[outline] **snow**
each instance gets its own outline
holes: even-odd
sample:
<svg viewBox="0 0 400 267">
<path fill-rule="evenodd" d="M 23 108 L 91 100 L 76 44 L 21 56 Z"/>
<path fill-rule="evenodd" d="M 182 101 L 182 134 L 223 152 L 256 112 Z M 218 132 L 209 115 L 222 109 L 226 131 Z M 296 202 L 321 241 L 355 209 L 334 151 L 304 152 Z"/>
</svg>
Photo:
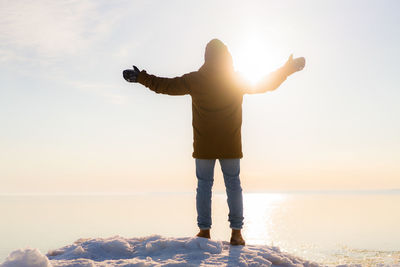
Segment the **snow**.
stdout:
<svg viewBox="0 0 400 267">
<path fill-rule="evenodd" d="M 102 238 L 80 239 L 70 245 L 48 252 L 46 256 L 42 254 L 36 249 L 22 249 L 12 252 L 0 267 L 42 267 L 61 266 L 65 267 L 120 266 L 130 267 L 137 266 L 167 266 L 171 267 L 180 266 L 302 266 L 314 267 L 319 265 L 281 251 L 278 247 L 257 245 L 235 246 L 230 246 L 228 242 L 212 240 L 195 237 L 171 238 L 155 235 L 146 237 L 134 238 L 125 238 L 117 236 L 109 238 Z"/>
<path fill-rule="evenodd" d="M 1 266 L 2 267 L 22 267 L 26 266 L 33 267 L 49 267 L 51 266 L 50 262 L 48 258 L 42 254 L 40 252 L 38 249 L 33 249 L 27 248 L 29 249 L 20 249 L 12 252 Z"/>
</svg>

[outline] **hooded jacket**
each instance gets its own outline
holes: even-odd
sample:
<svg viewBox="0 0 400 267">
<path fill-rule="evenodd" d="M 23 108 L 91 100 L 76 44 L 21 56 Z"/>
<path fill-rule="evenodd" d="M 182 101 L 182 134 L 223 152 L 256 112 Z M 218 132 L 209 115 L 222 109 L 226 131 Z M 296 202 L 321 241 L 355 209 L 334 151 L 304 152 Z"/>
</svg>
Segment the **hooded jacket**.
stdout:
<svg viewBox="0 0 400 267">
<path fill-rule="evenodd" d="M 256 86 L 252 86 L 244 81 L 233 69 L 232 57 L 228 49 L 222 42 L 217 39 L 213 39 L 207 44 L 205 54 L 205 61 L 198 71 L 191 72 L 175 78 L 164 78 L 148 74 L 145 70 L 141 71 L 138 77 L 138 82 L 157 93 L 172 95 L 184 95 L 189 94 L 192 99 L 193 155 L 194 158 L 204 159 L 243 158 L 241 138 L 242 110 L 243 94 L 260 93 L 276 89 L 286 78 L 285 70 L 281 68 L 276 71 L 263 81 Z"/>
</svg>

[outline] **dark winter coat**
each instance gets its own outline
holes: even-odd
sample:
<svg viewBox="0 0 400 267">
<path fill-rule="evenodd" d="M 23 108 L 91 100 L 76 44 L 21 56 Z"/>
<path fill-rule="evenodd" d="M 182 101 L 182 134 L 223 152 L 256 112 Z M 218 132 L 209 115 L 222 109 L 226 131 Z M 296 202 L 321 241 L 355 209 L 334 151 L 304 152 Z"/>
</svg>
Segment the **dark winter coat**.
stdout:
<svg viewBox="0 0 400 267">
<path fill-rule="evenodd" d="M 138 77 L 138 82 L 157 93 L 172 95 L 183 95 L 190 94 L 192 101 L 193 149 L 194 147 L 193 157 L 203 159 L 236 158 L 242 158 L 241 130 L 242 120 L 242 103 L 244 94 L 259 93 L 273 90 L 277 88 L 286 78 L 283 68 L 277 70 L 257 86 L 252 86 L 240 79 L 237 74 L 233 70 L 232 58 L 226 46 L 220 40 L 214 39 L 207 44 L 205 55 L 205 63 L 198 71 L 187 73 L 182 76 L 173 78 L 163 78 L 148 74 L 146 71 L 141 71 Z"/>
</svg>

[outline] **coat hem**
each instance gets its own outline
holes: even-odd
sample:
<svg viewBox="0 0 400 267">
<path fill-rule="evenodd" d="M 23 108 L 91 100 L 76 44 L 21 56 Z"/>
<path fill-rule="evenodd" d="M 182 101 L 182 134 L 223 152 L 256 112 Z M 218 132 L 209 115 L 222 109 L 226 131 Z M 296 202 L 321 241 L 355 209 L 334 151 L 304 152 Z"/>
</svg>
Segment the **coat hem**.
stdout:
<svg viewBox="0 0 400 267">
<path fill-rule="evenodd" d="M 222 154 L 208 155 L 199 155 L 195 153 L 193 153 L 192 156 L 193 158 L 200 159 L 230 159 L 239 158 L 243 158 L 243 153 L 237 154 L 232 154 L 226 155 Z"/>
</svg>

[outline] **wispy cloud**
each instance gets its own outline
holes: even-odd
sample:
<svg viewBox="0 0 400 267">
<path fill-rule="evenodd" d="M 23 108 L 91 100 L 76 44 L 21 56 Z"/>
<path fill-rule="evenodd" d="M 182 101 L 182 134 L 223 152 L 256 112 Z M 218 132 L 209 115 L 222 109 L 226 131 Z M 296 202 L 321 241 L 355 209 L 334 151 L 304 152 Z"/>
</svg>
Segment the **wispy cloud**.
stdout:
<svg viewBox="0 0 400 267">
<path fill-rule="evenodd" d="M 115 92 L 115 86 L 114 84 L 106 83 L 102 83 L 90 81 L 76 81 L 72 82 L 68 82 L 69 85 L 80 90 L 92 93 L 92 92 L 105 98 L 109 100 L 111 103 L 119 105 L 120 104 L 124 104 L 126 100 L 124 96 Z"/>
<path fill-rule="evenodd" d="M 61 84 L 99 95 L 108 99 L 113 103 L 121 105 L 124 101 L 122 96 L 115 93 L 115 88 L 105 79 L 101 82 L 94 80 L 102 71 L 103 78 L 105 70 L 94 67 L 107 64 L 98 63 L 104 60 L 97 55 L 103 49 L 102 45 L 108 42 L 120 20 L 129 13 L 126 8 L 127 4 L 122 1 L 88 0 L 64 0 L 54 1 L 50 0 L 24 1 L 0 0 L 0 63 L 4 66 L 8 66 L 8 70 L 16 71 L 19 76 L 31 76 L 38 80 L 53 80 Z M 113 55 L 119 50 L 114 47 L 110 47 L 106 55 Z"/>
<path fill-rule="evenodd" d="M 44 0 L 40 1 L 0 1 L 0 61 L 31 59 L 35 57 L 41 58 L 45 57 L 46 59 L 72 55 L 84 49 L 87 49 L 94 42 L 104 37 L 111 31 L 112 25 L 117 18 L 111 14 L 113 9 L 107 8 L 101 5 L 102 1 L 82 0 L 69 0 L 59 1 Z"/>
</svg>

